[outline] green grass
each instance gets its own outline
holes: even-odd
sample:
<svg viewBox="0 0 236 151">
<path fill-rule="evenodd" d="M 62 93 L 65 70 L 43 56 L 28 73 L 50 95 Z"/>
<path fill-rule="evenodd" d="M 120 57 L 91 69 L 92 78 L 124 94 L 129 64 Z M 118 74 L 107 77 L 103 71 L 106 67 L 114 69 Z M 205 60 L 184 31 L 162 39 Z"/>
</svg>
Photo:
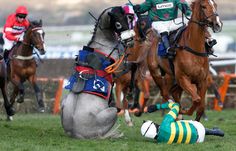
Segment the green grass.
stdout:
<svg viewBox="0 0 236 151">
<path fill-rule="evenodd" d="M 205 142 L 201 144 L 174 144 L 170 145 L 164 144 L 157 144 L 155 141 L 142 137 L 140 133 L 140 126 L 143 120 L 150 119 L 157 122 L 161 122 L 160 111 L 152 114 L 145 114 L 140 118 L 132 117 L 135 123 L 134 127 L 126 127 L 123 117 L 119 117 L 118 122 L 120 125 L 120 129 L 124 134 L 123 138 L 116 139 L 94 140 L 80 140 L 71 138 L 64 134 L 60 121 L 60 117 L 47 114 L 35 114 L 17 115 L 14 117 L 14 121 L 10 122 L 5 121 L 4 115 L 0 115 L 0 151 L 96 151 L 161 151 L 175 150 L 178 151 L 209 151 L 213 150 L 220 151 L 236 151 L 236 110 L 226 110 L 228 111 L 219 112 L 209 111 L 207 112 L 209 119 L 207 122 L 202 120 L 205 126 L 211 128 L 215 126 L 219 127 L 225 131 L 225 137 L 223 138 L 211 136 L 206 136 Z M 189 119 L 191 117 L 184 117 Z"/>
</svg>

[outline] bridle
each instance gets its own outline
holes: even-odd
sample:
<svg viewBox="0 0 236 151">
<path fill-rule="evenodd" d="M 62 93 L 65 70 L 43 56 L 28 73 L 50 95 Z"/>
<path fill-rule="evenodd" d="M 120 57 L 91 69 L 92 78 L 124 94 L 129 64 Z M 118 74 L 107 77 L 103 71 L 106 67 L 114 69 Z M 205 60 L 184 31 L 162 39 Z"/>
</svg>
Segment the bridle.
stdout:
<svg viewBox="0 0 236 151">
<path fill-rule="evenodd" d="M 105 70 L 108 73 L 112 73 L 116 70 L 117 70 L 119 66 L 123 61 L 125 57 L 127 58 L 126 50 L 127 46 L 125 40 L 122 39 L 121 34 L 123 31 L 122 31 L 119 33 L 115 32 L 114 36 L 116 36 L 113 38 L 117 39 L 117 41 L 114 46 L 109 46 L 105 45 L 100 42 L 96 41 L 94 37 L 94 33 L 92 38 L 88 44 L 89 45 L 93 42 L 94 42 L 104 47 L 110 48 L 111 50 L 111 51 L 107 56 L 106 58 L 109 59 L 112 54 L 116 51 L 118 51 L 119 59 L 113 64 L 107 67 Z M 97 20 L 90 12 L 90 15 L 95 19 L 96 23 L 95 27 L 94 32 L 95 33 L 97 28 L 99 28 L 101 30 L 105 37 L 107 36 L 103 33 L 107 30 L 109 30 L 111 29 L 110 25 L 109 27 L 105 26 L 106 27 L 101 27 L 101 25 L 99 23 L 102 17 L 107 10 L 112 8 L 114 7 L 110 7 L 110 8 L 105 9 L 101 14 Z M 129 29 L 126 29 L 129 30 L 133 28 L 132 24 L 130 27 L 129 24 L 128 15 L 123 16 L 126 17 Z M 112 16 L 115 17 L 117 16 Z M 132 19 L 131 22 L 133 21 Z M 121 9 L 123 9 L 122 7 Z"/>
<path fill-rule="evenodd" d="M 27 56 L 18 55 L 14 55 L 14 58 L 21 60 L 30 60 L 34 58 L 34 56 L 33 55 Z M 33 50 L 34 47 L 38 48 L 37 47 L 37 45 L 34 45 L 34 44 L 30 42 L 31 43 L 26 42 L 25 37 L 24 37 L 22 42 L 21 43 L 26 46 L 31 47 L 29 48 Z M 27 33 L 27 32 L 29 29 L 25 31 L 25 34 L 29 34 L 30 37 L 32 33 L 32 32 L 38 30 L 43 30 L 42 27 L 36 27 L 32 28 L 29 32 L 31 33 Z M 37 52 L 34 53 L 40 58 Z"/>
<path fill-rule="evenodd" d="M 200 10 L 199 10 L 202 16 L 203 14 L 204 16 L 204 18 L 202 20 L 198 21 L 188 18 L 185 14 L 185 17 L 190 21 L 188 22 L 192 22 L 200 26 L 201 27 L 209 27 L 213 26 L 210 24 L 212 23 L 208 21 L 209 18 L 213 16 L 219 16 L 218 13 L 215 12 L 208 16 L 205 15 L 207 14 L 205 14 L 203 9 L 204 9 L 202 5 L 200 5 Z M 176 43 L 175 48 L 176 48 L 180 49 L 185 50 L 197 56 L 204 57 L 209 57 L 209 53 L 207 52 L 199 52 L 194 50 L 188 46 L 181 46 L 177 44 Z"/>
<path fill-rule="evenodd" d="M 32 42 L 28 43 L 24 40 L 26 39 L 23 39 L 22 44 L 23 44 L 30 47 L 36 47 L 37 49 L 37 45 L 30 43 Z M 35 27 L 31 29 L 32 30 L 28 32 L 30 32 L 29 34 L 31 37 L 32 32 L 38 30 L 43 30 L 42 27 Z M 26 30 L 26 32 L 27 32 L 27 31 Z"/>
<path fill-rule="evenodd" d="M 185 16 L 189 21 L 190 22 L 196 23 L 197 24 L 202 27 L 203 26 L 211 27 L 211 25 L 212 27 L 211 22 L 208 21 L 208 19 L 214 16 L 219 16 L 218 13 L 215 12 L 208 16 L 207 17 L 203 10 L 204 9 L 202 5 L 200 5 L 200 10 L 199 10 L 202 14 L 203 12 L 204 18 L 202 20 L 198 21 L 191 19 L 185 15 Z"/>
</svg>

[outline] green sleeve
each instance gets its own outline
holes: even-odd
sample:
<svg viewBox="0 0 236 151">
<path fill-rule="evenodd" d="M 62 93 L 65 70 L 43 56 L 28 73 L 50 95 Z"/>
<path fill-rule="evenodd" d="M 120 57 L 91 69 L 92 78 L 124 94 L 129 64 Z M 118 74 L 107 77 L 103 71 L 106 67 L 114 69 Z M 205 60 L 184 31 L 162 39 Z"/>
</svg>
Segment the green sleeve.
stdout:
<svg viewBox="0 0 236 151">
<path fill-rule="evenodd" d="M 163 109 L 169 109 L 168 104 L 170 103 L 168 102 L 161 104 L 156 104 L 156 107 L 158 110 Z"/>
<path fill-rule="evenodd" d="M 190 7 L 188 3 L 186 1 L 182 1 L 178 0 L 178 7 L 182 12 L 183 4 L 185 8 L 186 6 L 187 9 L 185 13 L 185 15 L 190 16 L 192 12 Z"/>
<path fill-rule="evenodd" d="M 146 0 L 145 2 L 140 5 L 140 9 L 138 10 L 142 13 L 146 13 L 145 12 L 150 10 L 152 6 L 152 0 Z"/>
<path fill-rule="evenodd" d="M 174 121 L 177 117 L 179 113 L 179 104 L 177 103 L 172 102 L 174 103 L 165 102 L 167 103 L 160 104 L 156 104 L 156 107 L 158 110 L 163 109 L 171 109 L 165 117 L 167 117 L 170 119 L 168 120 Z"/>
</svg>

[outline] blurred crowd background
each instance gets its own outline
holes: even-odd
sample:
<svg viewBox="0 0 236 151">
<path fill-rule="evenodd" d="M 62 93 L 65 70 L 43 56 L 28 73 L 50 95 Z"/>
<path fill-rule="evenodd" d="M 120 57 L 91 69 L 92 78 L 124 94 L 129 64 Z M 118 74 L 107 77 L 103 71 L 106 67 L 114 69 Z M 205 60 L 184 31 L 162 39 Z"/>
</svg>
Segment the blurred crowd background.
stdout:
<svg viewBox="0 0 236 151">
<path fill-rule="evenodd" d="M 92 35 L 91 35 L 95 21 L 89 14 L 90 11 L 97 18 L 102 11 L 102 10 L 108 7 L 114 6 L 121 5 L 128 3 L 128 0 L 55 0 L 51 1 L 45 0 L 0 0 L 0 29 L 2 28 L 5 22 L 7 16 L 15 10 L 17 6 L 22 5 L 27 6 L 30 12 L 28 18 L 31 20 L 36 20 L 43 19 L 44 30 L 46 31 L 46 44 L 48 53 L 43 58 L 73 58 L 77 54 L 78 50 L 82 48 L 82 46 L 87 44 Z M 213 36 L 219 41 L 215 48 L 220 53 L 229 52 L 236 52 L 236 47 L 235 43 L 236 35 L 236 1 L 228 0 L 215 0 L 218 5 L 218 12 L 220 16 L 224 22 L 224 25 L 222 33 Z M 145 1 L 143 0 L 130 0 L 134 4 L 139 4 Z M 191 3 L 191 0 L 186 0 L 190 3 Z M 231 53 L 227 55 L 232 57 Z"/>
</svg>

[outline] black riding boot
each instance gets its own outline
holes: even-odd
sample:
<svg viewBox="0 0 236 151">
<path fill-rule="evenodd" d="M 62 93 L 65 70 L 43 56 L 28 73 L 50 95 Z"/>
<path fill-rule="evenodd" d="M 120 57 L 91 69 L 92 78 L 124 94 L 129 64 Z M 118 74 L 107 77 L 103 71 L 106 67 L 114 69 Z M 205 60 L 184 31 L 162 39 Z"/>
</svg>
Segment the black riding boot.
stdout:
<svg viewBox="0 0 236 151">
<path fill-rule="evenodd" d="M 205 135 L 213 135 L 217 136 L 224 137 L 224 132 L 221 130 L 217 128 L 213 129 L 215 128 L 211 129 L 209 129 L 205 128 Z"/>
<path fill-rule="evenodd" d="M 3 54 L 5 62 L 7 63 L 8 62 L 8 58 L 10 51 L 8 50 L 4 50 L 4 54 Z"/>
<path fill-rule="evenodd" d="M 0 59 L 1 61 L 4 57 L 3 58 L 4 54 L 3 49 L 0 48 Z"/>
<path fill-rule="evenodd" d="M 173 59 L 175 55 L 174 51 L 170 50 L 171 46 L 170 48 L 170 45 L 168 37 L 168 32 L 164 32 L 160 34 L 161 36 L 162 41 L 167 52 L 168 58 Z"/>
</svg>

